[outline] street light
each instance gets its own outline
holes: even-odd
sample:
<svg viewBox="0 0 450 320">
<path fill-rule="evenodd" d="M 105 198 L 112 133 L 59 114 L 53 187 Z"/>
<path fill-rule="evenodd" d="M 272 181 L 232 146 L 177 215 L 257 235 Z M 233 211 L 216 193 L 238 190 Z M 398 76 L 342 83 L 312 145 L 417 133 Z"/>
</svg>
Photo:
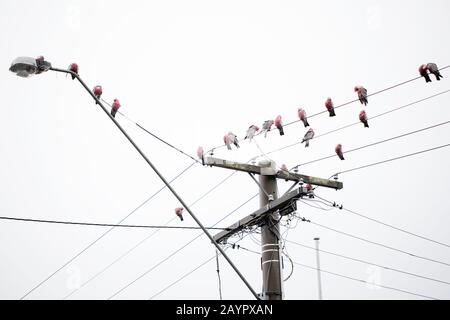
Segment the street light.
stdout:
<svg viewBox="0 0 450 320">
<path fill-rule="evenodd" d="M 51 64 L 43 59 L 45 58 L 41 56 L 35 59 L 31 57 L 18 57 L 13 61 L 9 70 L 14 73 L 18 76 L 26 78 L 31 76 L 34 74 L 38 74 L 46 71 L 51 68 Z"/>
<path fill-rule="evenodd" d="M 224 251 L 194 214 L 185 202 L 177 193 L 163 176 L 117 121 L 108 111 L 98 97 L 89 88 L 80 77 L 77 72 L 70 70 L 56 68 L 52 67 L 50 62 L 44 60 L 44 57 L 41 56 L 35 59 L 28 57 L 18 57 L 13 61 L 9 70 L 19 76 L 26 78 L 34 74 L 39 74 L 48 70 L 70 74 L 74 80 L 75 77 L 95 101 L 103 110 L 119 129 L 158 176 L 186 210 L 207 236 L 223 256 L 238 275 L 257 300 L 261 300 L 258 295 L 247 281 Z M 29 294 L 39 286 L 40 284 L 29 291 L 24 297 Z M 44 282 L 52 276 L 52 275 L 44 281 Z"/>
</svg>

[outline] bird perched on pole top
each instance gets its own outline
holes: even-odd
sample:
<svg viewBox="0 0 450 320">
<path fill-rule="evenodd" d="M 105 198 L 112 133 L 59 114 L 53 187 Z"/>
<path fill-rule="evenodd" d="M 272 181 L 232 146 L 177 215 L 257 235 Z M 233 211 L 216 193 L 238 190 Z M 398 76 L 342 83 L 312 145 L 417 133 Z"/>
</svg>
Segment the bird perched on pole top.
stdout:
<svg viewBox="0 0 450 320">
<path fill-rule="evenodd" d="M 440 81 L 441 77 L 442 79 L 443 77 L 440 73 L 439 69 L 435 63 L 428 63 L 426 67 L 431 74 L 435 75 L 436 79 L 436 80 Z"/>
<path fill-rule="evenodd" d="M 119 101 L 118 99 L 114 99 L 113 102 L 111 112 L 111 116 L 115 118 L 115 116 L 118 110 L 121 106 Z"/>
<path fill-rule="evenodd" d="M 99 85 L 98 85 L 93 88 L 93 92 L 96 98 L 99 99 L 101 98 L 102 92 L 102 87 Z M 97 105 L 97 102 L 96 103 Z"/>
<path fill-rule="evenodd" d="M 274 123 L 274 121 L 272 120 L 267 120 L 263 123 L 262 128 L 262 132 L 264 132 L 264 136 L 266 139 L 267 135 L 267 132 L 271 130 L 271 128 Z"/>
<path fill-rule="evenodd" d="M 362 86 L 355 86 L 354 89 L 355 92 L 357 92 L 359 101 L 362 102 L 360 103 L 366 105 L 368 104 L 368 100 L 367 89 Z"/>
<path fill-rule="evenodd" d="M 244 139 L 249 139 L 250 142 L 258 131 L 259 131 L 259 127 L 255 125 L 251 125 L 248 129 L 246 135 Z"/>
<path fill-rule="evenodd" d="M 421 65 L 420 66 L 418 70 L 421 76 L 425 78 L 426 82 L 427 83 L 432 81 L 428 73 L 428 70 L 427 65 L 423 64 Z"/>
<path fill-rule="evenodd" d="M 339 144 L 335 147 L 335 151 L 338 156 L 341 160 L 345 160 L 343 154 L 342 150 L 342 146 L 343 145 Z"/>
<path fill-rule="evenodd" d="M 369 128 L 367 115 L 365 111 L 363 109 L 359 114 L 359 119 L 364 125 L 364 127 Z"/>
<path fill-rule="evenodd" d="M 329 116 L 332 117 L 336 116 L 334 109 L 334 105 L 331 98 L 329 97 L 328 97 L 325 102 L 325 105 L 329 113 Z"/>
<path fill-rule="evenodd" d="M 313 129 L 311 127 L 306 133 L 304 136 L 303 141 L 302 139 L 301 143 L 305 142 L 305 147 L 309 147 L 309 142 L 312 138 L 313 140 L 314 134 L 315 134 Z"/>
<path fill-rule="evenodd" d="M 285 171 L 289 171 L 286 165 L 287 164 L 282 164 L 280 168 L 281 170 Z"/>
<path fill-rule="evenodd" d="M 309 126 L 308 119 L 307 121 L 306 111 L 304 109 L 300 108 L 298 108 L 298 116 L 303 123 L 305 128 Z"/>
<path fill-rule="evenodd" d="M 306 186 L 305 186 L 307 191 L 311 191 L 313 188 L 314 187 L 310 184 L 306 184 Z"/>
<path fill-rule="evenodd" d="M 68 70 L 76 74 L 78 74 L 78 72 L 79 68 L 77 63 L 71 63 L 69 66 Z M 75 77 L 72 73 L 71 76 L 73 81 L 75 78 Z"/>
<path fill-rule="evenodd" d="M 205 164 L 204 159 L 204 151 L 202 147 L 200 145 L 197 150 L 197 155 L 202 162 L 202 166 L 203 165 Z"/>
<path fill-rule="evenodd" d="M 180 219 L 182 221 L 184 220 L 183 217 L 182 213 L 184 209 L 183 207 L 179 207 L 175 208 L 175 213 Z"/>
<path fill-rule="evenodd" d="M 283 125 L 282 124 L 282 119 L 281 115 L 278 115 L 275 119 L 274 123 L 276 127 L 279 131 L 280 136 L 284 135 Z"/>
</svg>

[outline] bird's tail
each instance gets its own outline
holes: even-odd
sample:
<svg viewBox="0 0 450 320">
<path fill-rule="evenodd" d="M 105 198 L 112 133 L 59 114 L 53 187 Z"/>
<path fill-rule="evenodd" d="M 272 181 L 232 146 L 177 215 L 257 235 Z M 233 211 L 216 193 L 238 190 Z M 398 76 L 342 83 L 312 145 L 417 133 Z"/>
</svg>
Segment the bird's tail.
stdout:
<svg viewBox="0 0 450 320">
<path fill-rule="evenodd" d="M 310 126 L 307 120 L 305 118 L 304 125 L 306 127 Z"/>
<path fill-rule="evenodd" d="M 305 147 L 309 147 L 309 140 L 306 140 Z"/>
<path fill-rule="evenodd" d="M 181 221 L 183 221 L 184 220 L 182 215 L 179 216 Z"/>
<path fill-rule="evenodd" d="M 367 128 L 369 128 L 368 122 L 366 120 L 364 123 L 364 127 Z"/>
<path fill-rule="evenodd" d="M 282 136 L 284 135 L 284 130 L 282 126 L 279 126 L 278 129 L 281 137 Z"/>
<path fill-rule="evenodd" d="M 227 149 L 230 150 L 232 149 L 230 145 L 228 143 L 227 145 Z"/>
<path fill-rule="evenodd" d="M 330 112 L 330 117 L 332 117 L 336 116 L 334 109 L 331 109 Z"/>
<path fill-rule="evenodd" d="M 268 130 L 265 130 L 264 135 L 265 139 L 267 136 L 267 134 Z"/>
</svg>

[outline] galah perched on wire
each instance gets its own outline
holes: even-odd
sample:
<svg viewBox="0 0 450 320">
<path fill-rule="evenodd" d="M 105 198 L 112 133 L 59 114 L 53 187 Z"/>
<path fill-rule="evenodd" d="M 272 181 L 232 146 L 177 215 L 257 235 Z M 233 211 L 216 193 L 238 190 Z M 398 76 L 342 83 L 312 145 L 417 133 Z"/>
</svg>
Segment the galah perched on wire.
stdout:
<svg viewBox="0 0 450 320">
<path fill-rule="evenodd" d="M 175 213 L 180 219 L 182 221 L 184 220 L 183 217 L 182 213 L 184 209 L 183 207 L 177 207 L 179 208 L 175 208 Z"/>
<path fill-rule="evenodd" d="M 298 116 L 303 123 L 305 128 L 309 126 L 309 124 L 307 120 L 306 111 L 304 109 L 300 108 L 298 108 Z"/>
<path fill-rule="evenodd" d="M 354 89 L 355 92 L 357 92 L 360 103 L 366 105 L 368 104 L 368 99 L 367 90 L 362 86 L 355 86 Z"/>
<path fill-rule="evenodd" d="M 305 186 L 307 191 L 309 192 L 309 191 L 313 190 L 313 186 L 310 184 L 306 184 L 306 186 Z"/>
<path fill-rule="evenodd" d="M 200 145 L 197 150 L 197 155 L 202 162 L 202 166 L 203 165 L 205 164 L 204 157 L 204 151 L 202 147 Z"/>
<path fill-rule="evenodd" d="M 429 72 L 435 75 L 436 79 L 436 80 L 440 81 L 441 77 L 442 79 L 443 77 L 440 73 L 439 69 L 435 63 L 428 63 L 427 66 L 426 66 Z"/>
<path fill-rule="evenodd" d="M 238 139 L 236 135 L 230 131 L 228 134 L 229 139 L 230 143 L 232 143 L 238 148 L 240 148 L 238 141 Z"/>
<path fill-rule="evenodd" d="M 310 128 L 306 133 L 302 141 L 301 142 L 301 143 L 305 142 L 305 147 L 309 147 L 309 142 L 314 136 L 314 132 L 312 128 Z"/>
<path fill-rule="evenodd" d="M 335 147 L 335 151 L 338 156 L 341 160 L 345 160 L 343 154 L 342 150 L 342 146 L 343 145 L 339 144 Z"/>
<path fill-rule="evenodd" d="M 78 74 L 79 68 L 77 63 L 71 63 L 69 66 L 68 70 L 76 74 Z M 75 78 L 75 77 L 72 73 L 71 76 L 73 81 Z"/>
<path fill-rule="evenodd" d="M 334 105 L 331 98 L 328 97 L 325 102 L 325 105 L 329 113 L 329 116 L 332 117 L 336 116 L 334 109 Z"/>
<path fill-rule="evenodd" d="M 428 73 L 428 70 L 427 65 L 423 64 L 419 67 L 419 69 L 418 70 L 421 76 L 425 78 L 426 82 L 426 83 L 431 82 L 432 82 L 432 81 Z"/>
<path fill-rule="evenodd" d="M 368 121 L 368 119 L 365 111 L 363 109 L 359 114 L 359 119 L 364 125 L 364 127 L 369 128 Z"/>
<path fill-rule="evenodd" d="M 275 119 L 274 123 L 276 127 L 279 131 L 280 136 L 283 136 L 284 134 L 283 126 L 282 123 L 282 119 L 281 115 L 278 115 Z"/>
<path fill-rule="evenodd" d="M 119 101 L 118 99 L 114 99 L 111 110 L 111 116 L 115 118 L 115 116 L 118 110 L 121 106 Z"/>
<path fill-rule="evenodd" d="M 259 131 L 259 127 L 255 125 L 251 125 L 248 129 L 246 135 L 244 139 L 249 139 L 250 142 L 258 131 Z"/>
<path fill-rule="evenodd" d="M 274 123 L 274 121 L 272 120 L 267 120 L 263 123 L 262 128 L 262 132 L 264 132 L 264 136 L 266 139 L 267 135 L 267 132 L 270 131 L 271 128 Z"/>
<path fill-rule="evenodd" d="M 93 92 L 96 98 L 99 99 L 101 98 L 102 92 L 102 87 L 99 85 L 98 85 L 94 87 Z M 96 103 L 97 105 L 97 100 Z"/>
</svg>

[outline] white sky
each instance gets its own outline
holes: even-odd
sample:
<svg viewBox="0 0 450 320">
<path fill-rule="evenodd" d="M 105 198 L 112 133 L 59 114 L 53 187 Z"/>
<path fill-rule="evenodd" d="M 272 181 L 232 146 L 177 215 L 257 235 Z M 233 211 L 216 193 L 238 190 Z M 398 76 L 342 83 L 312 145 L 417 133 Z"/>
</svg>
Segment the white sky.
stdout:
<svg viewBox="0 0 450 320">
<path fill-rule="evenodd" d="M 199 144 L 206 149 L 221 144 L 223 135 L 231 129 L 242 139 L 247 127 L 281 114 L 285 122 L 296 120 L 299 105 L 311 114 L 324 110 L 324 100 L 331 95 L 336 105 L 356 98 L 352 88 L 359 83 L 372 92 L 417 76 L 418 65 L 432 61 L 443 67 L 450 63 L 448 1 L 315 1 L 307 4 L 299 1 L 0 1 L 0 42 L 2 109 L 0 120 L 0 216 L 95 222 L 116 223 L 163 185 L 160 180 L 78 83 L 53 72 L 23 80 L 6 71 L 14 57 L 44 55 L 54 66 L 64 68 L 74 61 L 80 65 L 80 74 L 90 87 L 101 83 L 106 100 L 120 99 L 123 113 L 193 156 Z M 450 184 L 449 149 L 440 150 L 340 176 L 345 188 L 340 191 L 318 189 L 317 194 L 353 210 L 445 243 L 450 243 L 448 190 Z M 0 299 L 18 299 L 107 230 L 96 227 L 51 225 L 0 220 Z M 270 155 L 279 164 L 290 166 L 332 154 L 338 142 L 346 150 L 448 120 L 448 94 L 371 121 L 369 130 L 359 125 L 312 141 L 309 150 L 301 145 Z M 162 230 L 105 272 L 70 297 L 77 299 L 106 299 L 197 235 L 200 231 Z M 314 247 L 313 237 L 320 236 L 322 249 L 450 282 L 450 268 L 375 246 L 301 222 L 289 234 L 287 239 Z M 34 299 L 62 299 L 78 284 L 86 281 L 153 231 L 121 228 L 110 233 L 29 296 Z M 299 214 L 315 222 L 426 257 L 450 263 L 450 249 L 399 232 L 340 211 L 321 211 L 299 203 Z M 338 171 L 448 143 L 449 125 L 348 154 L 342 163 L 337 157 L 303 167 L 302 173 L 326 178 Z M 204 236 L 116 296 L 121 299 L 147 299 L 213 255 L 216 250 Z M 322 254 L 321 268 L 348 276 L 442 299 L 450 299 L 450 286 Z M 212 225 L 259 190 L 245 173 L 238 173 L 192 208 L 205 225 Z M 422 79 L 368 99 L 368 117 L 450 88 L 448 69 L 443 71 L 444 81 L 427 83 Z M 192 161 L 169 148 L 120 117 L 116 117 L 168 180 L 181 171 Z M 160 295 L 155 299 L 218 299 L 216 264 L 212 261 Z M 323 291 L 325 299 L 415 299 L 419 297 L 322 274 Z M 229 174 L 228 170 L 195 166 L 172 185 L 189 204 Z M 166 189 L 124 222 L 130 224 L 163 224 L 173 218 L 178 202 Z M 285 284 L 285 299 L 317 299 L 316 271 L 296 266 L 290 279 Z M 317 135 L 356 121 L 362 105 L 355 103 L 337 110 L 335 119 L 324 114 L 309 120 Z M 260 257 L 243 250 L 226 251 L 258 293 L 261 289 Z M 250 292 L 221 257 L 222 290 L 225 299 L 252 299 Z M 300 123 L 287 127 L 283 138 L 274 132 L 266 139 L 259 137 L 258 142 L 266 152 L 298 141 L 306 131 Z M 255 145 L 245 141 L 238 151 L 217 150 L 215 156 L 244 162 L 259 153 Z M 315 267 L 315 252 L 287 243 L 288 252 L 294 261 Z M 219 224 L 225 227 L 259 208 L 257 198 Z M 257 236 L 239 242 L 243 247 L 258 251 Z M 186 213 L 184 223 L 176 219 L 170 225 L 195 225 Z M 280 194 L 291 185 L 280 180 Z M 291 267 L 285 258 L 285 276 Z"/>
</svg>

